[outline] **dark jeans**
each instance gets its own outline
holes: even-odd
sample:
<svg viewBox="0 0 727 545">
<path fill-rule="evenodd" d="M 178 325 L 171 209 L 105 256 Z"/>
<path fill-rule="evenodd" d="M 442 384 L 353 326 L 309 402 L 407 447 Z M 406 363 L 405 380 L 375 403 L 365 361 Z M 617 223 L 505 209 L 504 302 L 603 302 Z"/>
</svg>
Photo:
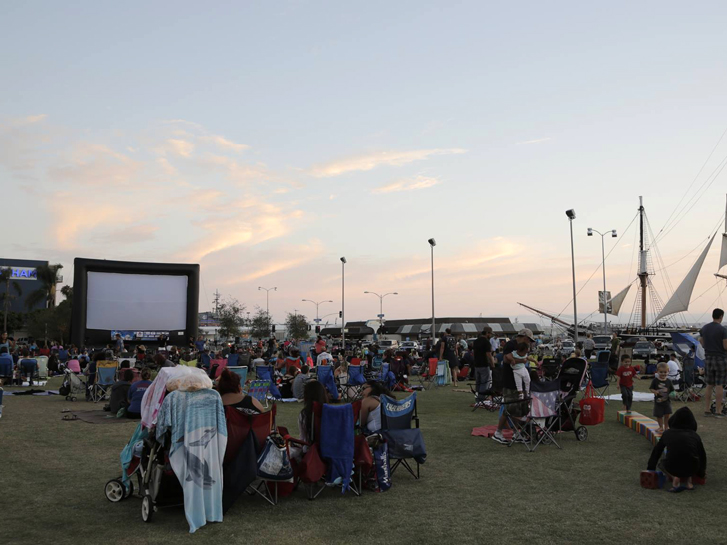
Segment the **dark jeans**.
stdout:
<svg viewBox="0 0 727 545">
<path fill-rule="evenodd" d="M 633 388 L 630 388 L 623 386 L 620 387 L 623 403 L 627 411 L 631 410 L 633 399 Z"/>
</svg>

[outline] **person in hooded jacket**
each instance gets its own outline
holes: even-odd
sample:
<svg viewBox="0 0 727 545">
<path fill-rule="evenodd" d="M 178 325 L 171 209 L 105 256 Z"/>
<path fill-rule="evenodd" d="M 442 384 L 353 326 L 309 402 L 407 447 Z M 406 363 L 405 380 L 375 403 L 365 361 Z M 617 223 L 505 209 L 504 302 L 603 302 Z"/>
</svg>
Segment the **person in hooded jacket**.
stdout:
<svg viewBox="0 0 727 545">
<path fill-rule="evenodd" d="M 697 422 L 689 407 L 682 407 L 672 415 L 669 421 L 669 429 L 665 431 L 653 449 L 647 466 L 648 470 L 655 471 L 665 448 L 667 452 L 659 465 L 662 470 L 673 479 L 673 486 L 669 492 L 679 492 L 693 489 L 692 476 L 704 478 L 706 471 L 706 454 L 700 437 L 697 433 Z"/>
</svg>

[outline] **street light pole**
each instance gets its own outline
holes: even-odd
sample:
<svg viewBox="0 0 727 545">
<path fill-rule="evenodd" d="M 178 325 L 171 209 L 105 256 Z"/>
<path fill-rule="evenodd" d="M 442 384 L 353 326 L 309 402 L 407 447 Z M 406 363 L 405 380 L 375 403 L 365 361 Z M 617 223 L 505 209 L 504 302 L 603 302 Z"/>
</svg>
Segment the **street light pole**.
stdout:
<svg viewBox="0 0 727 545">
<path fill-rule="evenodd" d="M 432 323 L 431 328 L 432 348 L 435 343 L 435 306 L 434 283 L 434 253 L 433 255 L 434 246 L 436 246 L 436 242 L 434 238 L 430 238 L 428 242 L 431 248 L 431 280 L 432 302 Z"/>
<path fill-rule="evenodd" d="M 277 291 L 277 287 L 267 288 L 262 287 L 258 287 L 258 290 L 265 290 L 266 292 L 266 312 L 267 324 L 268 334 L 270 334 L 270 323 L 271 323 L 269 311 L 269 293 L 272 289 L 272 291 Z"/>
<path fill-rule="evenodd" d="M 605 245 L 604 238 L 609 232 L 602 233 L 596 229 L 588 228 L 587 232 L 588 236 L 593 236 L 594 232 L 601 236 L 602 240 L 602 258 L 603 280 L 603 295 L 602 300 L 603 304 L 604 324 L 604 334 L 608 334 L 607 305 L 606 285 L 605 262 Z M 616 238 L 618 233 L 615 229 L 610 231 L 611 237 Z"/>
<path fill-rule="evenodd" d="M 576 218 L 575 210 L 571 209 L 566 211 L 566 214 L 569 219 L 571 244 L 572 264 L 573 297 L 574 319 L 574 342 L 577 348 L 578 338 L 578 317 L 577 312 L 576 289 L 575 267 L 574 254 L 574 245 L 572 221 Z"/>
<path fill-rule="evenodd" d="M 398 295 L 398 292 L 391 292 L 381 295 L 375 292 L 369 291 L 364 291 L 365 294 L 373 294 L 377 296 L 380 300 L 380 313 L 378 316 L 380 320 L 380 323 L 383 328 L 384 325 L 383 301 L 383 298 L 389 295 Z"/>
<path fill-rule="evenodd" d="M 347 261 L 345 257 L 341 257 L 340 260 L 342 264 L 342 294 L 341 311 L 342 323 L 341 328 L 342 346 L 345 354 L 346 347 L 345 342 L 345 265 Z"/>
<path fill-rule="evenodd" d="M 309 302 L 313 303 L 316 307 L 316 317 L 315 321 L 317 325 L 318 325 L 320 321 L 319 316 L 319 305 L 324 303 L 333 302 L 332 300 L 327 300 L 318 302 L 311 300 L 306 299 L 302 299 L 303 302 Z"/>
</svg>

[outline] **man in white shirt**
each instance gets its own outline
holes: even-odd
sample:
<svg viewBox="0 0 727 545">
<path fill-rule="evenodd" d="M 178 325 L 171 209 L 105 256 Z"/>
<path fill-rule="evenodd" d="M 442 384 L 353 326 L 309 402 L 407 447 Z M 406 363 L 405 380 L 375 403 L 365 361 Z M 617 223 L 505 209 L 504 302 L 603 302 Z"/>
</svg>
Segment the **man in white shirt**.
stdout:
<svg viewBox="0 0 727 545">
<path fill-rule="evenodd" d="M 328 352 L 324 350 L 318 355 L 316 363 L 317 366 L 322 365 L 331 365 L 331 364 L 333 360 L 333 356 Z"/>
<path fill-rule="evenodd" d="M 489 340 L 491 345 L 492 351 L 493 354 L 497 352 L 499 350 L 500 346 L 500 342 L 498 338 L 493 335 Z"/>
</svg>

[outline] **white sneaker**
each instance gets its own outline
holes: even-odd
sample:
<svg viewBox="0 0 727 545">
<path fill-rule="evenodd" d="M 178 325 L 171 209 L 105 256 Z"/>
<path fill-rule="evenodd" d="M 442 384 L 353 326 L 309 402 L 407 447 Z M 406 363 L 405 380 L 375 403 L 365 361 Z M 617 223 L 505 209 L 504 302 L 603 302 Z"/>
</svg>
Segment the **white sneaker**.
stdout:
<svg viewBox="0 0 727 545">
<path fill-rule="evenodd" d="M 497 432 L 495 432 L 495 433 L 492 437 L 493 440 L 501 444 L 502 444 L 506 445 L 510 443 L 501 433 Z"/>
<path fill-rule="evenodd" d="M 513 442 L 525 444 L 528 441 L 519 433 L 513 435 Z"/>
</svg>

